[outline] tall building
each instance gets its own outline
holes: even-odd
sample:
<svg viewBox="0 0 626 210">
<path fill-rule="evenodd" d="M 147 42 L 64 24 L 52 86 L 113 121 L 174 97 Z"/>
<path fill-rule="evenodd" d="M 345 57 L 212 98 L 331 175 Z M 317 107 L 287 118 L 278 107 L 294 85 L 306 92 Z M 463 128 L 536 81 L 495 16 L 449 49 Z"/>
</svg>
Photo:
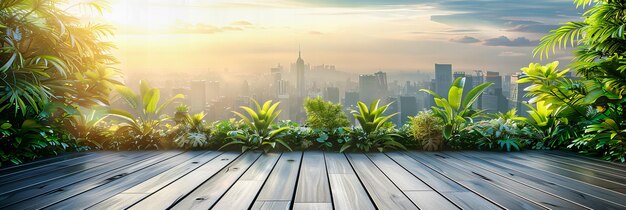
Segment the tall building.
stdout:
<svg viewBox="0 0 626 210">
<path fill-rule="evenodd" d="M 386 95 L 389 88 L 387 79 L 387 75 L 386 72 L 379 71 L 374 74 L 377 80 L 379 88 L 381 88 L 377 91 L 382 95 Z"/>
<path fill-rule="evenodd" d="M 298 97 L 305 97 L 306 95 L 305 75 L 305 66 L 304 61 L 301 57 L 301 53 L 299 50 L 299 55 L 296 62 L 296 72 L 297 76 L 296 86 Z"/>
<path fill-rule="evenodd" d="M 204 111 L 206 104 L 206 81 L 204 80 L 194 80 L 192 81 L 191 82 L 191 90 L 189 95 L 190 99 L 190 111 L 193 113 Z"/>
<path fill-rule="evenodd" d="M 377 97 L 378 85 L 378 79 L 376 76 L 372 75 L 360 75 L 359 78 L 359 100 L 367 104 L 368 104 L 377 99 L 380 99 Z"/>
<path fill-rule="evenodd" d="M 339 88 L 335 87 L 326 87 L 324 90 L 323 94 L 323 98 L 328 101 L 330 101 L 334 103 L 338 103 L 340 102 L 339 93 Z"/>
<path fill-rule="evenodd" d="M 417 99 L 415 96 L 401 96 L 398 103 L 399 105 L 400 118 L 398 126 L 399 125 L 404 124 L 408 122 L 409 118 L 407 117 L 412 116 L 416 116 L 418 112 L 418 108 Z"/>
<path fill-rule="evenodd" d="M 400 108 L 400 104 L 398 103 L 399 99 L 395 97 L 388 97 L 379 102 L 379 106 L 381 105 L 390 104 L 386 111 L 382 114 L 387 115 L 389 115 L 395 113 L 399 113 L 389 119 L 389 122 L 391 122 L 396 125 L 402 125 L 400 124 L 401 120 L 401 117 L 400 112 L 401 114 Z"/>
<path fill-rule="evenodd" d="M 435 79 L 436 87 L 435 92 L 439 94 L 441 96 L 447 99 L 449 87 L 451 87 L 453 74 L 452 73 L 452 65 L 450 64 L 435 64 Z"/>
</svg>

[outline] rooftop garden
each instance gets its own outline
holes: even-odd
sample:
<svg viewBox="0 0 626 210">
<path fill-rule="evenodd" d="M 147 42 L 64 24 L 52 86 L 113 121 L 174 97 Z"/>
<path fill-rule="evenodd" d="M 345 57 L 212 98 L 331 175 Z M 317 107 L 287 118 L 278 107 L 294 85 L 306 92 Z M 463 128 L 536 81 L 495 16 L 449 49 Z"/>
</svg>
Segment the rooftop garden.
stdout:
<svg viewBox="0 0 626 210">
<path fill-rule="evenodd" d="M 613 161 L 625 162 L 626 116 L 624 110 L 626 103 L 626 40 L 624 33 L 626 3 L 619 1 L 597 0 L 574 0 L 576 7 L 588 7 L 580 22 L 567 22 L 544 37 L 534 51 L 534 55 L 546 60 L 546 64 L 532 63 L 520 69 L 525 75 L 517 82 L 531 84 L 525 90 L 532 98 L 528 103 L 530 118 L 520 117 L 515 109 L 505 113 L 487 114 L 471 106 L 491 84 L 481 84 L 464 94 L 465 78 L 455 78 L 446 99 L 429 90 L 420 90 L 433 95 L 436 106 L 421 112 L 404 125 L 395 125 L 387 121 L 396 114 L 388 111 L 388 104 L 382 104 L 377 100 L 370 104 L 358 102 L 358 109 L 351 112 L 358 123 L 351 124 L 341 105 L 332 103 L 320 98 L 308 98 L 304 104 L 308 119 L 301 125 L 293 122 L 276 120 L 281 113 L 277 103 L 253 101 L 254 107 L 243 107 L 235 112 L 238 118 L 214 122 L 203 121 L 204 113 L 190 113 L 185 105 L 178 106 L 175 113 L 164 113 L 165 108 L 184 95 L 161 99 L 160 90 L 142 81 L 138 93 L 124 85 L 121 72 L 115 68 L 118 60 L 110 54 L 114 46 L 107 41 L 114 35 L 111 25 L 93 22 L 85 23 L 73 13 L 67 12 L 68 8 L 77 9 L 88 15 L 99 15 L 107 5 L 102 1 L 87 1 L 74 5 L 54 0 L 2 0 L 0 5 L 0 159 L 3 165 L 18 164 L 35 159 L 70 151 L 101 150 L 198 149 L 264 150 L 288 150 L 373 151 L 419 149 L 428 150 L 461 150 L 466 149 L 512 151 L 527 149 L 552 149 L 571 150 Z M 573 63 L 568 67 L 559 67 L 559 63 L 547 61 L 553 52 L 567 47 L 575 47 Z M 121 110 L 108 107 L 113 99 L 124 101 L 132 110 Z M 571 70 L 580 77 L 574 80 L 564 76 Z"/>
</svg>

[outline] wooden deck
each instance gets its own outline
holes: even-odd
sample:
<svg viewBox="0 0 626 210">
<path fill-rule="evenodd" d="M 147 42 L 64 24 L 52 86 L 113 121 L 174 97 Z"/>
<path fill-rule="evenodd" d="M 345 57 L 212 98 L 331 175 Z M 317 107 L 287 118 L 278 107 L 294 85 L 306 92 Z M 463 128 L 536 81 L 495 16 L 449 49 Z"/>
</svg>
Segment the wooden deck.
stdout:
<svg viewBox="0 0 626 210">
<path fill-rule="evenodd" d="M 562 152 L 534 151 L 511 153 L 477 152 L 440 152 L 436 153 L 416 152 L 356 153 L 294 152 L 262 154 L 258 152 L 245 153 L 209 151 L 173 151 L 153 152 L 100 152 L 72 154 L 0 170 L 0 209 L 157 209 L 360 209 L 622 209 L 626 209 L 626 165 L 606 162 Z"/>
</svg>

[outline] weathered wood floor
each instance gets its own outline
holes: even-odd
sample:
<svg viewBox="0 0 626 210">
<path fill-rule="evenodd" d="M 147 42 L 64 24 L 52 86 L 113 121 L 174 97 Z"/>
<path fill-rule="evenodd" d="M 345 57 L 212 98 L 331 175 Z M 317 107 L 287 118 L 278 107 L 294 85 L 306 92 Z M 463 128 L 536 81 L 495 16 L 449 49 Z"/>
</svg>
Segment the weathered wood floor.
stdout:
<svg viewBox="0 0 626 210">
<path fill-rule="evenodd" d="M 418 152 L 354 153 L 294 152 L 263 154 L 258 152 L 238 153 L 234 152 L 200 151 L 181 152 L 177 151 L 153 152 L 102 152 L 73 154 L 0 170 L 0 209 L 7 209 L 181 209 L 343 209 L 531 209 L 626 209 L 626 165 L 606 162 L 562 152 L 534 151 L 511 153 L 476 152 L 442 152 L 434 153 Z"/>
</svg>

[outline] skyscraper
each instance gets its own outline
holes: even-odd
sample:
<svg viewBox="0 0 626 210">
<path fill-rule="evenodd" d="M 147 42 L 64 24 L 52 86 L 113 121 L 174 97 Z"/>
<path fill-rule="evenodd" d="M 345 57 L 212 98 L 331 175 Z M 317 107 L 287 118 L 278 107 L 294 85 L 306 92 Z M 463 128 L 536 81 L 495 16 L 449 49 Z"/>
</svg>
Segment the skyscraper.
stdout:
<svg viewBox="0 0 626 210">
<path fill-rule="evenodd" d="M 326 87 L 324 90 L 323 94 L 323 98 L 328 101 L 330 101 L 334 103 L 339 103 L 339 88 L 335 87 Z"/>
<path fill-rule="evenodd" d="M 360 75 L 359 78 L 359 95 L 360 101 L 364 102 L 364 103 L 368 104 L 375 100 L 375 99 L 379 99 L 377 95 L 378 87 L 378 79 L 376 76 L 372 75 Z"/>
<path fill-rule="evenodd" d="M 386 72 L 379 71 L 374 74 L 377 80 L 379 88 L 380 88 L 378 91 L 381 95 L 382 96 L 386 95 L 388 90 L 389 89 L 387 80 L 387 76 Z"/>
<path fill-rule="evenodd" d="M 399 98 L 399 103 L 400 119 L 398 124 L 396 125 L 400 125 L 408 122 L 409 118 L 407 117 L 412 116 L 416 116 L 418 112 L 417 98 L 414 96 L 402 96 L 400 97 Z"/>
<path fill-rule="evenodd" d="M 296 70 L 297 78 L 296 85 L 298 97 L 304 97 L 306 96 L 305 83 L 305 66 L 304 61 L 301 57 L 301 53 L 299 50 L 299 55 L 296 62 Z"/>
<path fill-rule="evenodd" d="M 435 64 L 435 78 L 436 88 L 435 92 L 439 94 L 441 96 L 445 98 L 447 98 L 449 88 L 452 83 L 452 65 L 450 64 Z"/>
</svg>

